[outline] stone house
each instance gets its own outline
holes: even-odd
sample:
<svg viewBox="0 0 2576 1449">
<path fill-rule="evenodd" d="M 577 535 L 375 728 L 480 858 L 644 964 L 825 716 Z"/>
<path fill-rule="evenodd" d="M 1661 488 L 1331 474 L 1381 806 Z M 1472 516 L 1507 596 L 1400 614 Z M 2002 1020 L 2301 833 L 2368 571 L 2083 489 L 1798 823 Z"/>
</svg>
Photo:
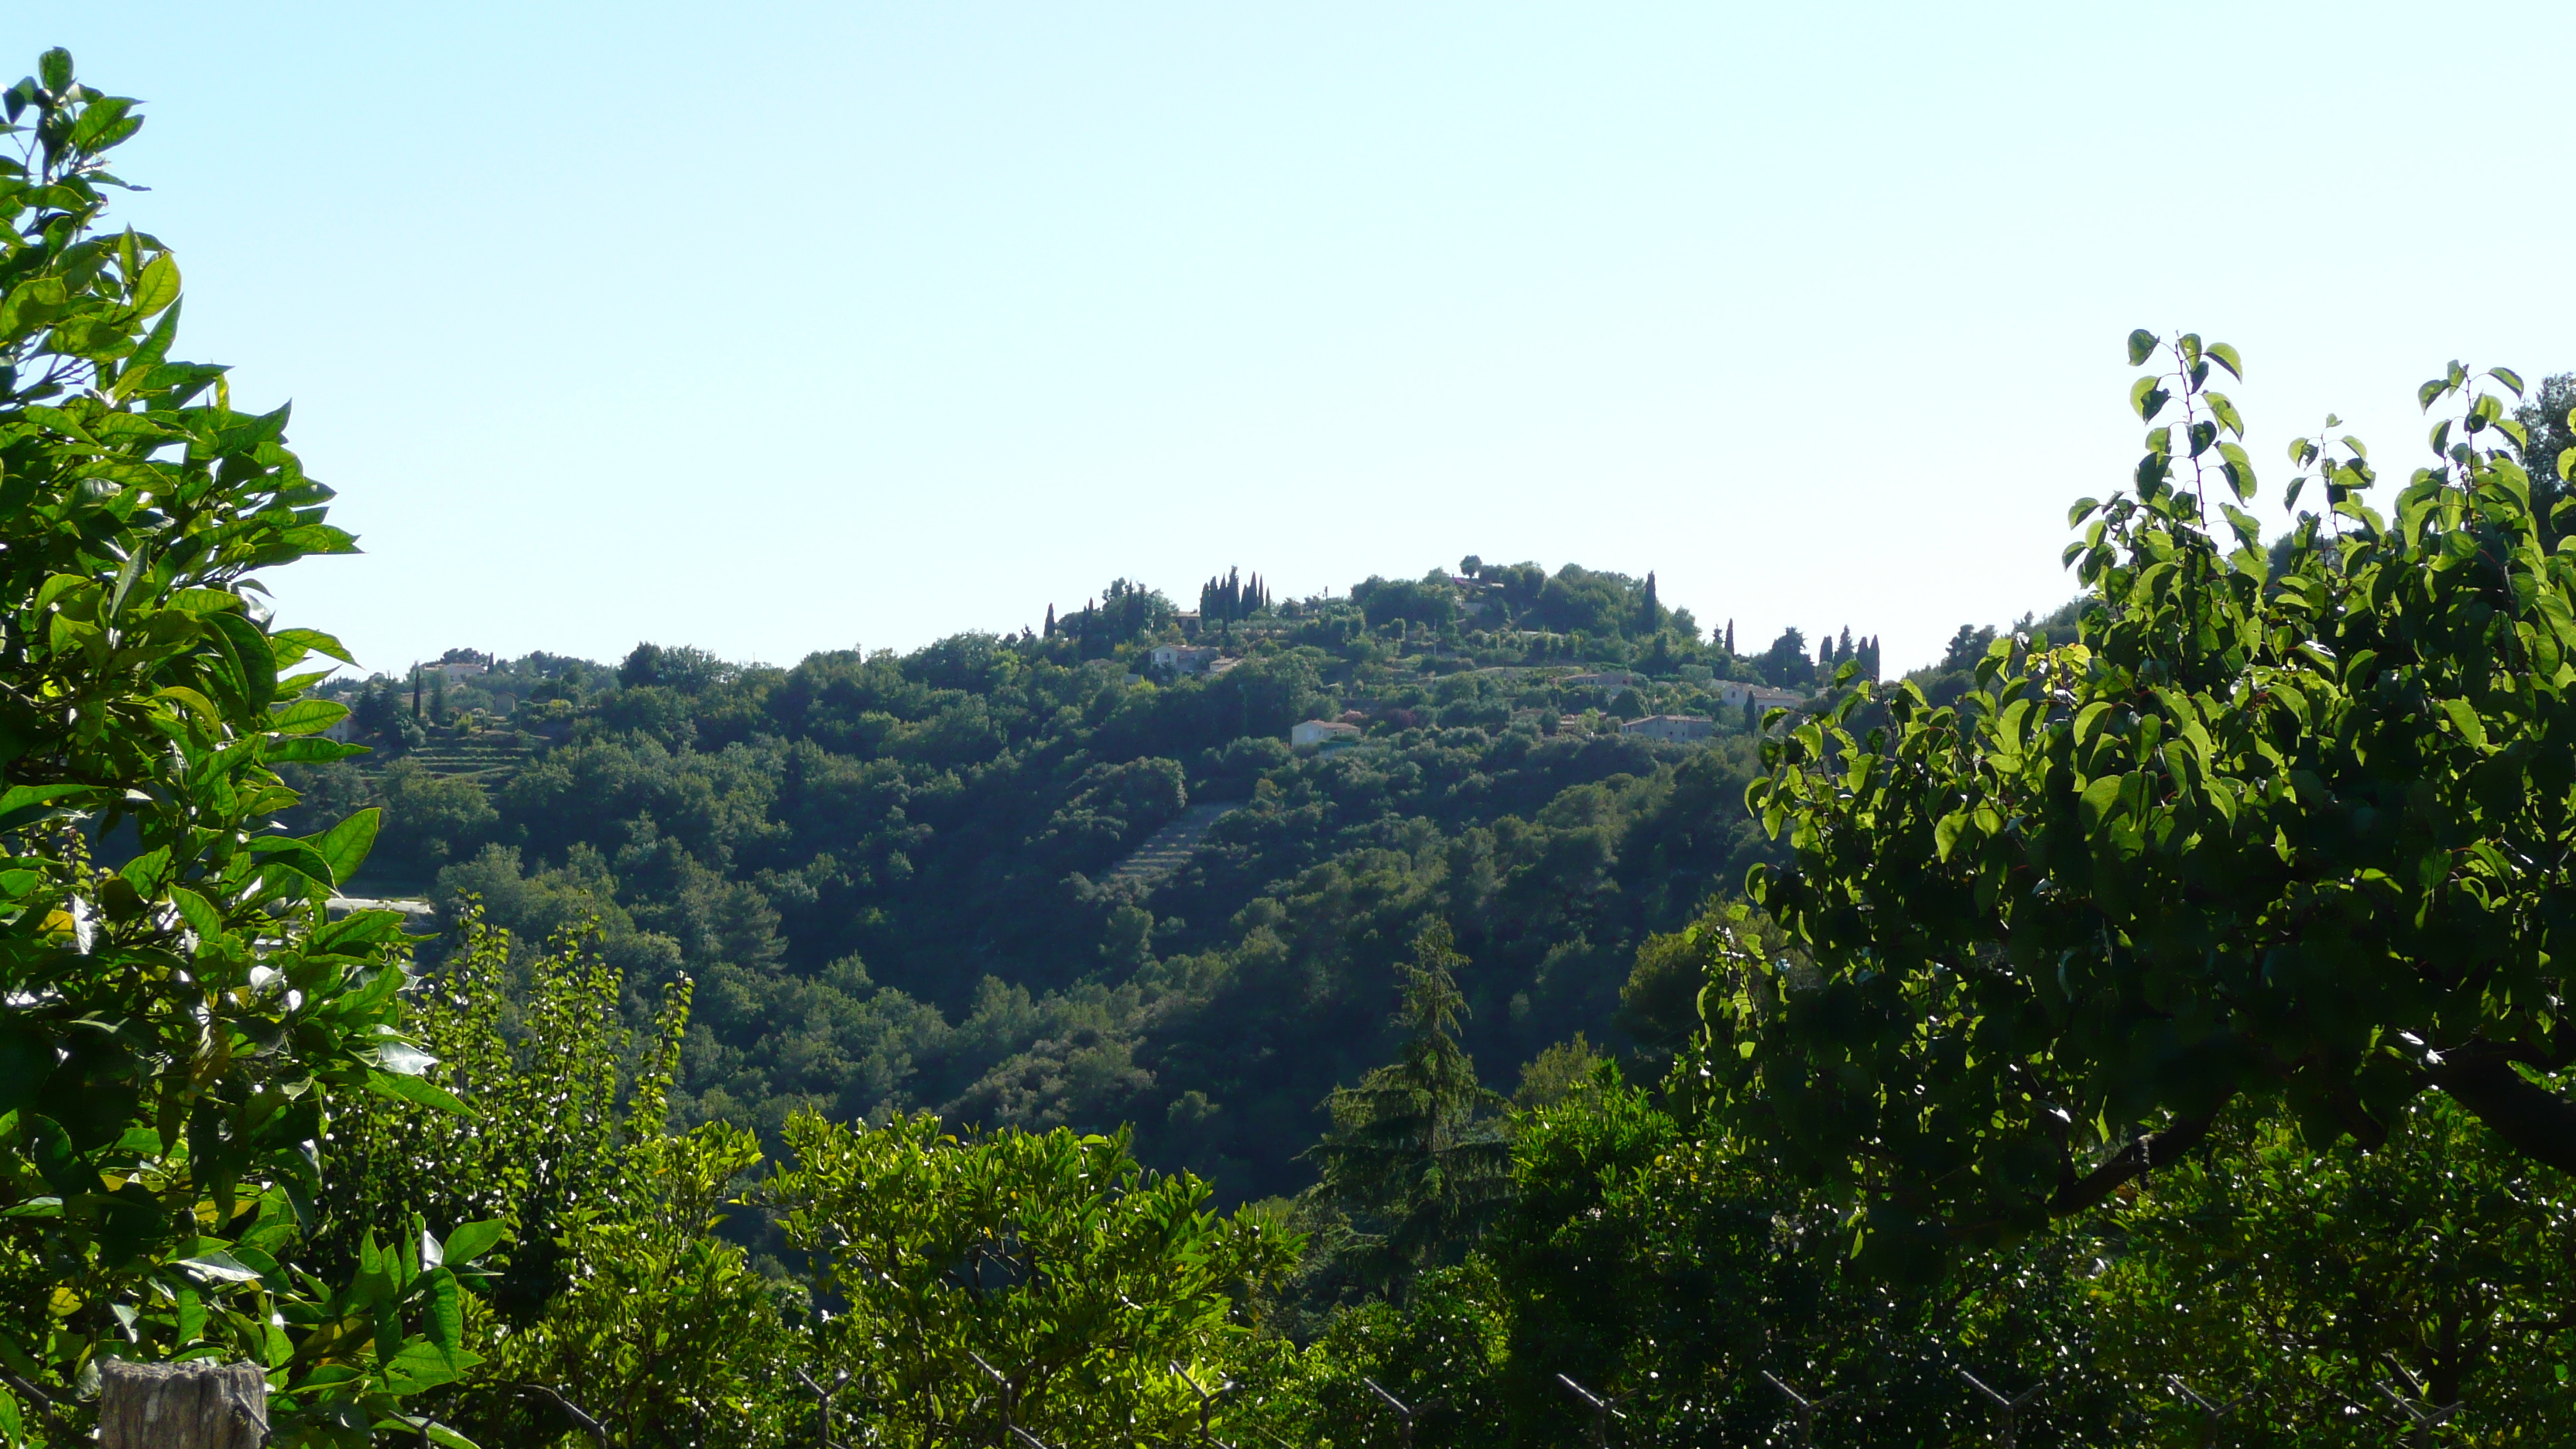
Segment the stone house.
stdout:
<svg viewBox="0 0 2576 1449">
<path fill-rule="evenodd" d="M 1622 733 L 1670 743 L 1694 743 L 1706 740 L 1715 732 L 1715 721 L 1705 717 L 1670 715 L 1655 715 L 1624 723 L 1621 727 Z"/>
</svg>

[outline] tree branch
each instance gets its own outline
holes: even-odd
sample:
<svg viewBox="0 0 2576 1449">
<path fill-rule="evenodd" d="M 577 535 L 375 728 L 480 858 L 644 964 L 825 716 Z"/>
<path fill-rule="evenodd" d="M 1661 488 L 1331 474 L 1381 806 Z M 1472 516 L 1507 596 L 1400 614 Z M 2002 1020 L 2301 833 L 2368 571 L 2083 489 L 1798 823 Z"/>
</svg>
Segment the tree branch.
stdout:
<svg viewBox="0 0 2576 1449">
<path fill-rule="evenodd" d="M 610 1440 L 607 1430 L 599 1421 L 573 1403 L 560 1392 L 543 1384 L 531 1383 L 518 1383 L 510 1386 L 521 1392 L 540 1395 L 550 1401 L 588 1435 L 603 1449 L 610 1449 Z"/>
<path fill-rule="evenodd" d="M 2446 1054 L 2444 1062 L 2427 1070 L 2427 1077 L 2496 1133 L 2519 1154 L 2563 1171 L 2576 1172 L 2576 1101 L 2524 1079 L 2502 1051 L 2481 1042 Z"/>
<path fill-rule="evenodd" d="M 2137 1138 L 2082 1178 L 2069 1177 L 2047 1204 L 2052 1217 L 2064 1217 L 2083 1212 L 2109 1197 L 2121 1184 L 2148 1171 L 2170 1165 L 2179 1160 L 2209 1134 L 2224 1106 L 2224 1102 L 2206 1114 L 2179 1119 L 2162 1131 Z"/>
</svg>

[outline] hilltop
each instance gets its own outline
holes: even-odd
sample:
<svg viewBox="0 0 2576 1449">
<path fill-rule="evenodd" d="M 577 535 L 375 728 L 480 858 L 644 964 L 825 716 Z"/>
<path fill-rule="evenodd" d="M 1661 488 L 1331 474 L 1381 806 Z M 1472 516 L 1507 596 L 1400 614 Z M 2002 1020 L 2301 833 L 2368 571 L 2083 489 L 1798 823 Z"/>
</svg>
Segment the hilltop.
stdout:
<svg viewBox="0 0 2576 1449">
<path fill-rule="evenodd" d="M 616 666 L 541 653 L 507 661 L 463 649 L 406 675 L 333 683 L 372 755 L 304 775 L 316 817 L 380 802 L 389 816 L 370 886 L 432 892 L 451 921 L 469 896 L 527 946 L 591 916 L 637 1002 L 684 973 L 698 992 L 679 1113 L 775 1130 L 802 1104 L 850 1118 L 915 1106 L 990 1125 L 1136 1126 L 1147 1159 L 1215 1174 L 1232 1193 L 1256 1196 L 1299 1186 L 1322 1096 L 1386 1055 L 1396 962 L 1427 918 L 1450 919 L 1466 956 L 1467 1042 L 1495 1084 L 1577 1032 L 1628 1055 L 1658 1056 L 1691 1021 L 1688 994 L 1631 977 L 1640 942 L 1679 926 L 1773 849 L 1742 814 L 1759 708 L 1799 700 L 1844 663 L 1874 674 L 1876 642 L 1844 630 L 1811 650 L 1796 630 L 1753 652 L 1658 600 L 1652 576 L 1479 563 L 1413 580 L 1364 580 L 1345 596 L 1271 602 L 1255 580 L 1211 579 L 1193 612 L 1125 579 L 1019 636 L 957 635 L 908 654 L 819 653 L 789 668 L 731 664 L 691 648 L 642 644 Z M 1959 666 L 1993 637 L 1963 629 Z"/>
</svg>

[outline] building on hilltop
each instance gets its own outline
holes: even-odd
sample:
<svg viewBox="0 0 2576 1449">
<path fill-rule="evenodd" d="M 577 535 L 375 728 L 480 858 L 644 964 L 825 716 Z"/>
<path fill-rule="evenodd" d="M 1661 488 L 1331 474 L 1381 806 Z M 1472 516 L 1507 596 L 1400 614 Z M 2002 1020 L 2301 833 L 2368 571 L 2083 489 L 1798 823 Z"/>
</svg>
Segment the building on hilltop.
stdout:
<svg viewBox="0 0 2576 1449">
<path fill-rule="evenodd" d="M 1623 723 L 1621 733 L 1671 743 L 1696 743 L 1710 738 L 1715 728 L 1714 720 L 1704 717 L 1672 715 L 1655 715 Z"/>
<path fill-rule="evenodd" d="M 1620 692 L 1633 687 L 1643 680 L 1644 676 L 1625 670 L 1606 670 L 1569 676 L 1560 682 L 1579 687 L 1599 687 L 1607 689 L 1614 697 Z"/>
<path fill-rule="evenodd" d="M 1725 681 L 1718 685 L 1716 691 L 1720 704 L 1729 709 L 1740 709 L 1750 702 L 1758 709 L 1767 709 L 1775 707 L 1794 708 L 1803 703 L 1809 696 L 1801 691 L 1735 681 Z"/>
<path fill-rule="evenodd" d="M 1209 646 L 1192 646 L 1168 643 L 1155 646 L 1149 653 L 1149 661 L 1155 668 L 1169 670 L 1178 675 L 1190 675 L 1208 672 L 1221 656 L 1220 649 Z"/>
</svg>

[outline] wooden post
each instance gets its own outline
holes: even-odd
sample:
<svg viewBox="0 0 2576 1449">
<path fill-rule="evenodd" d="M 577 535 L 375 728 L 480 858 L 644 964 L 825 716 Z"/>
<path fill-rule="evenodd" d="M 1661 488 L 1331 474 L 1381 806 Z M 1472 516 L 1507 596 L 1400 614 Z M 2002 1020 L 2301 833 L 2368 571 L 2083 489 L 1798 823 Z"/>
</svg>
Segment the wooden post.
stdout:
<svg viewBox="0 0 2576 1449">
<path fill-rule="evenodd" d="M 258 1366 L 248 1363 L 217 1364 L 203 1359 L 171 1364 L 137 1363 L 100 1359 L 101 1385 L 99 1440 L 102 1449 L 259 1449 L 267 1437 L 266 1378 Z"/>
</svg>

